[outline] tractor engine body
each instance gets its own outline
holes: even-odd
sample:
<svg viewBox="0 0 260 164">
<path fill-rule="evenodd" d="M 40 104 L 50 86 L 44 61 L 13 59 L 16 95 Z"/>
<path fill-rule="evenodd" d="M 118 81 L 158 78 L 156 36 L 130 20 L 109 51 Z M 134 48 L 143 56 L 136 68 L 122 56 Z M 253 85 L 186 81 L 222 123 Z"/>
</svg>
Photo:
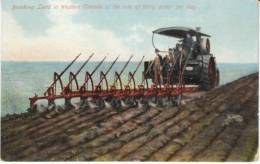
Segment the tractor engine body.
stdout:
<svg viewBox="0 0 260 164">
<path fill-rule="evenodd" d="M 214 88 L 219 85 L 219 70 L 218 70 L 215 58 L 210 51 L 210 44 L 209 35 L 205 34 L 189 28 L 181 27 L 173 27 L 169 28 L 164 28 L 153 31 L 154 34 L 159 34 L 183 39 L 184 40 L 187 34 L 195 38 L 192 45 L 188 46 L 189 52 L 189 56 L 186 61 L 181 61 L 180 58 L 181 50 L 178 50 L 178 44 L 174 50 L 173 55 L 176 61 L 174 66 L 171 68 L 169 68 L 169 64 L 165 59 L 167 54 L 164 56 L 162 56 L 163 60 L 162 69 L 160 74 L 162 75 L 162 80 L 161 84 L 166 85 L 164 84 L 177 85 L 178 83 L 180 74 L 183 74 L 182 78 L 184 85 L 199 85 L 202 90 L 209 90 Z M 154 66 L 153 60 L 149 61 L 144 61 L 144 72 L 146 72 L 144 79 L 150 79 L 155 83 L 155 73 L 153 68 Z M 185 46 L 185 43 L 180 44 L 183 50 Z M 173 71 L 169 75 L 169 70 Z M 181 70 L 181 67 L 185 67 Z M 148 68 L 151 66 L 151 69 Z"/>
</svg>

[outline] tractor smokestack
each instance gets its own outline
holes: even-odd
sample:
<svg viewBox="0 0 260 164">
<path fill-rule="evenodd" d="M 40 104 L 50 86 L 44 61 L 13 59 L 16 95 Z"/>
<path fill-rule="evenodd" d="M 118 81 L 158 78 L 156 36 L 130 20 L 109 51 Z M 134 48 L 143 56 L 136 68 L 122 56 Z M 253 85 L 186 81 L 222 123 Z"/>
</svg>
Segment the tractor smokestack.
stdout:
<svg viewBox="0 0 260 164">
<path fill-rule="evenodd" d="M 199 32 L 201 31 L 201 27 L 196 27 L 196 31 Z"/>
</svg>

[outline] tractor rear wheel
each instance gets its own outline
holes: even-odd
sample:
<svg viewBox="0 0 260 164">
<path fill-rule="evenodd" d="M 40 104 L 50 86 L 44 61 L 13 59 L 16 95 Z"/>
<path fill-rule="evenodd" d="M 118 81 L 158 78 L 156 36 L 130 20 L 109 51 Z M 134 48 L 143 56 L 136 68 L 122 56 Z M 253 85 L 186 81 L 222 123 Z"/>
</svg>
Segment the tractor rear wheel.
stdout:
<svg viewBox="0 0 260 164">
<path fill-rule="evenodd" d="M 214 57 L 209 57 L 211 58 L 204 58 L 202 62 L 201 80 L 201 85 L 200 85 L 202 89 L 207 91 L 212 89 L 218 86 L 219 80 L 219 72 L 216 66 L 215 60 Z"/>
<path fill-rule="evenodd" d="M 219 69 L 217 69 L 216 76 L 216 87 L 219 86 L 220 79 L 219 74 Z"/>
</svg>

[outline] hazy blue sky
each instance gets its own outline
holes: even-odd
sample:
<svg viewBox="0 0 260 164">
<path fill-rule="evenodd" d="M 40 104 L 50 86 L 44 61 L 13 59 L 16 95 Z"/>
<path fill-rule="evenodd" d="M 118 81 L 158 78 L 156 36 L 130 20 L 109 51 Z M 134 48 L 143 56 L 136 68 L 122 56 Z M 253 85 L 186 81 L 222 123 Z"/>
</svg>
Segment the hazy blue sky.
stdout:
<svg viewBox="0 0 260 164">
<path fill-rule="evenodd" d="M 137 61 L 143 54 L 149 58 L 153 57 L 153 48 L 151 42 L 152 30 L 163 27 L 176 26 L 186 26 L 194 28 L 200 25 L 201 31 L 211 35 L 211 47 L 214 54 L 219 62 L 257 62 L 258 58 L 257 54 L 258 48 L 258 11 L 256 0 L 161 0 L 159 1 L 151 0 L 67 0 L 63 1 L 59 0 L 50 1 L 46 0 L 3 0 L 2 6 L 3 8 L 3 51 L 2 60 L 26 60 L 30 61 L 41 60 L 70 60 L 76 54 L 80 52 L 87 54 L 94 52 L 97 54 L 95 58 L 97 61 L 107 53 L 112 57 L 121 54 L 120 60 L 123 60 L 133 53 Z M 166 49 L 174 45 L 174 41 L 171 40 L 161 39 L 157 36 L 155 40 L 160 49 Z M 61 5 L 80 6 L 80 9 L 61 9 Z M 38 8 L 46 5 L 59 6 L 59 9 L 40 9 Z M 163 41 L 164 45 L 158 43 Z M 146 8 L 137 8 L 141 6 Z M 125 7 L 132 7 L 132 9 Z"/>
</svg>

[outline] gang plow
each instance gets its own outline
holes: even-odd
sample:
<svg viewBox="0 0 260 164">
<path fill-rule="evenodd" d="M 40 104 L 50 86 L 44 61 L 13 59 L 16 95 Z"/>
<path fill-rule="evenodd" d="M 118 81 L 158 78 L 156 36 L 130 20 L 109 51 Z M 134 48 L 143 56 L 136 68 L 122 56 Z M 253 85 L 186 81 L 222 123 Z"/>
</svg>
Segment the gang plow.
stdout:
<svg viewBox="0 0 260 164">
<path fill-rule="evenodd" d="M 114 79 L 112 83 L 107 78 L 108 75 L 117 61 L 119 56 L 115 58 L 113 62 L 109 66 L 107 70 L 100 72 L 99 79 L 95 84 L 93 76 L 104 62 L 107 57 L 104 57 L 94 68 L 91 72 L 86 71 L 84 80 L 81 85 L 78 80 L 78 76 L 87 65 L 94 55 L 95 54 L 91 54 L 75 73 L 71 72 L 69 74 L 69 81 L 65 86 L 62 78 L 65 73 L 82 54 L 78 54 L 65 68 L 60 74 L 55 71 L 53 81 L 44 93 L 43 96 L 36 95 L 30 98 L 30 109 L 37 109 L 37 101 L 42 100 L 48 100 L 48 109 L 55 107 L 55 100 L 60 99 L 64 99 L 64 109 L 72 109 L 77 107 L 86 108 L 94 108 L 98 110 L 106 108 L 112 108 L 117 109 L 140 106 L 138 107 L 165 106 L 178 105 L 181 99 L 181 95 L 186 92 L 193 92 L 198 90 L 198 87 L 190 87 L 183 84 L 181 78 L 177 85 L 166 84 L 164 85 L 149 84 L 149 80 L 146 78 L 147 74 L 152 68 L 153 63 L 150 63 L 148 70 L 142 72 L 142 79 L 140 84 L 136 80 L 136 75 L 142 64 L 144 59 L 144 55 L 137 64 L 136 68 L 132 71 L 128 72 L 128 79 L 126 79 L 127 83 L 123 84 L 122 74 L 126 74 L 125 70 L 134 56 L 131 56 L 120 71 L 116 71 L 114 74 Z M 76 105 L 71 102 L 71 98 L 80 98 L 80 102 Z M 182 78 L 181 74 L 179 77 Z"/>
</svg>

